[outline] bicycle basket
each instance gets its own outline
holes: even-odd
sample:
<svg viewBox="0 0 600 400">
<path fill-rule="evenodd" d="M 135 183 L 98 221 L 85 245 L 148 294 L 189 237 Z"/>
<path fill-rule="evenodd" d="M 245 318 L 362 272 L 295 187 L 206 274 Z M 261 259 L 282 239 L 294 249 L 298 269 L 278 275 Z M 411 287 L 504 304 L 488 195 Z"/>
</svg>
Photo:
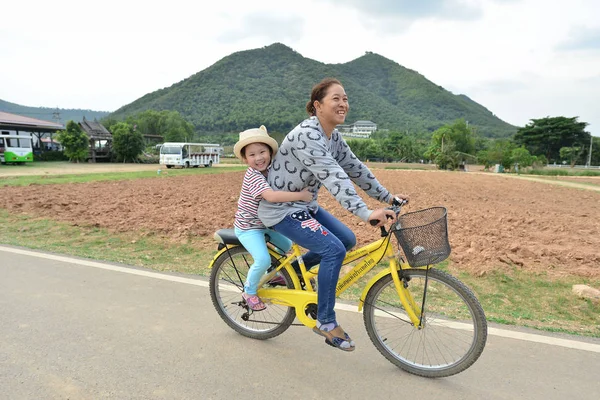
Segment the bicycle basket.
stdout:
<svg viewBox="0 0 600 400">
<path fill-rule="evenodd" d="M 394 233 L 410 267 L 418 267 L 430 265 L 438 263 L 446 259 L 451 254 L 451 249 L 448 241 L 447 220 L 447 211 L 445 207 L 434 207 L 404 214 L 398 217 L 398 221 L 395 225 Z"/>
</svg>

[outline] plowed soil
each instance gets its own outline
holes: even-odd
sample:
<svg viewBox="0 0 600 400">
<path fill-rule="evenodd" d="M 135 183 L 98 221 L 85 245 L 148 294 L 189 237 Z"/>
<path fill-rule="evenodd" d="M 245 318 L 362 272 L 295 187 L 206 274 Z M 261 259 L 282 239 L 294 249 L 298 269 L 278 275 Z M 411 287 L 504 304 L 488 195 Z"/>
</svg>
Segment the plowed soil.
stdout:
<svg viewBox="0 0 600 400">
<path fill-rule="evenodd" d="M 448 210 L 452 268 L 483 274 L 491 270 L 514 266 L 531 271 L 545 271 L 552 275 L 600 276 L 600 192 L 578 189 L 487 174 L 427 171 L 384 170 L 374 169 L 375 176 L 392 192 L 410 194 L 411 200 L 407 212 L 443 204 Z M 126 181 L 57 185 L 37 185 L 2 188 L 0 207 L 13 211 L 52 218 L 75 225 L 101 227 L 116 231 L 130 231 L 160 235 L 166 240 L 181 241 L 192 240 L 212 248 L 212 234 L 217 228 L 232 227 L 243 172 L 229 172 L 215 175 L 171 176 L 164 174 L 155 178 Z M 342 208 L 323 188 L 319 203 L 353 229 L 360 245 L 376 239 L 379 231 L 365 224 Z M 381 204 L 367 197 L 367 204 L 373 209 Z"/>
</svg>

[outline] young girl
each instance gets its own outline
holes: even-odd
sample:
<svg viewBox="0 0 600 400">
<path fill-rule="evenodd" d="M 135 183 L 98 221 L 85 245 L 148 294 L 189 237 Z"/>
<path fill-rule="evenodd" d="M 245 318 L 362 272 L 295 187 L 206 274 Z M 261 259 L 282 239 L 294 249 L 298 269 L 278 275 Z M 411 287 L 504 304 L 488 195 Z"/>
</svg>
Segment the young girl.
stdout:
<svg viewBox="0 0 600 400">
<path fill-rule="evenodd" d="M 234 154 L 249 166 L 243 180 L 234 223 L 235 232 L 240 241 L 253 257 L 254 261 L 249 270 L 242 295 L 248 306 L 254 311 L 262 311 L 267 307 L 257 295 L 258 283 L 269 267 L 271 262 L 265 239 L 265 233 L 268 233 L 271 242 L 278 248 L 286 253 L 291 247 L 292 242 L 284 236 L 266 227 L 258 217 L 258 206 L 261 199 L 265 199 L 270 202 L 286 202 L 299 201 L 310 202 L 314 195 L 307 189 L 297 192 L 273 191 L 266 180 L 267 170 L 273 156 L 277 151 L 278 145 L 276 141 L 268 135 L 265 125 L 261 127 L 244 131 L 239 134 L 239 140 L 234 146 Z"/>
</svg>

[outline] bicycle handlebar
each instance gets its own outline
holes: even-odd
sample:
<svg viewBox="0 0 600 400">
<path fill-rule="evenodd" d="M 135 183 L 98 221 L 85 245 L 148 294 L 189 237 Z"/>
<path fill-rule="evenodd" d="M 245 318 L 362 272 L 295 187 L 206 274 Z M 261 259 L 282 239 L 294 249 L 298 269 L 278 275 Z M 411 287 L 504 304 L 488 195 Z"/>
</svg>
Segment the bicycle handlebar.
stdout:
<svg viewBox="0 0 600 400">
<path fill-rule="evenodd" d="M 401 199 L 397 197 L 394 197 L 391 206 L 386 208 L 386 209 L 395 211 L 396 217 L 397 217 L 401 210 L 402 206 L 406 205 L 409 201 L 406 199 Z M 371 219 L 373 220 L 369 220 L 369 223 L 373 226 L 377 226 L 380 222 L 380 220 L 376 219 Z M 391 217 L 389 216 L 385 216 L 389 219 L 391 219 Z"/>
</svg>

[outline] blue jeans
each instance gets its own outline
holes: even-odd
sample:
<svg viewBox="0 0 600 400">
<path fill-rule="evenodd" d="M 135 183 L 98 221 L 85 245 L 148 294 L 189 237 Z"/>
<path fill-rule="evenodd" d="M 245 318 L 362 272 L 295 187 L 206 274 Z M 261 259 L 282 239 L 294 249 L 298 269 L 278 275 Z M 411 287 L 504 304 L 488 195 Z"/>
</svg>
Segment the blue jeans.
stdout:
<svg viewBox="0 0 600 400">
<path fill-rule="evenodd" d="M 254 261 L 249 270 L 244 287 L 245 292 L 249 295 L 257 295 L 258 285 L 261 278 L 265 273 L 271 264 L 271 260 L 268 251 L 265 239 L 265 234 L 270 235 L 270 241 L 279 249 L 284 253 L 290 250 L 292 243 L 289 239 L 281 234 L 270 229 L 262 229 L 242 230 L 235 227 L 235 234 L 246 249 L 252 256 Z"/>
<path fill-rule="evenodd" d="M 288 215 L 280 222 L 273 227 L 278 232 L 289 238 L 302 247 L 309 250 L 303 257 L 307 269 L 320 263 L 318 278 L 318 313 L 317 318 L 320 323 L 325 324 L 337 321 L 334 309 L 336 294 L 336 289 L 343 260 L 347 250 L 353 247 L 357 243 L 354 233 L 347 227 L 325 210 L 320 207 L 316 213 L 311 214 L 307 211 L 301 211 Z"/>
</svg>

